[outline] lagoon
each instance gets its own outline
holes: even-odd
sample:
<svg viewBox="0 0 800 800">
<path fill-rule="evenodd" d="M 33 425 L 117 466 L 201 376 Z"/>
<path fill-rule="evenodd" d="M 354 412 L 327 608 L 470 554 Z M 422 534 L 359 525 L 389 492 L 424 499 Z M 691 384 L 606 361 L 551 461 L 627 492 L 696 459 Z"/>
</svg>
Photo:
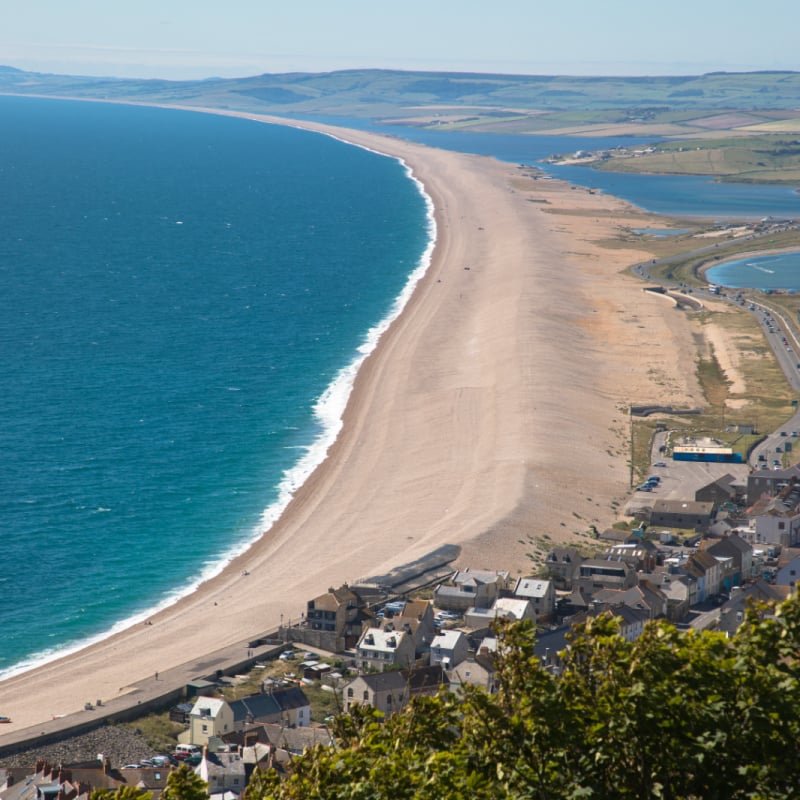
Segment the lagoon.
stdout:
<svg viewBox="0 0 800 800">
<path fill-rule="evenodd" d="M 751 256 L 719 264 L 706 271 L 705 276 L 709 282 L 732 288 L 749 288 L 767 291 L 781 290 L 788 291 L 800 291 L 800 250 L 761 256 Z"/>
</svg>

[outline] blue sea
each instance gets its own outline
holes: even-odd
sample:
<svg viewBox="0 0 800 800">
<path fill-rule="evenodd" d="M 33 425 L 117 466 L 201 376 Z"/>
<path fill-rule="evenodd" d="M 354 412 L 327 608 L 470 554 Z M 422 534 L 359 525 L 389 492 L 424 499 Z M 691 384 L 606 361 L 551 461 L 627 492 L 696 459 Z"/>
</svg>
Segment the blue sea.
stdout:
<svg viewBox="0 0 800 800">
<path fill-rule="evenodd" d="M 780 290 L 795 292 L 800 291 L 800 250 L 770 255 L 754 256 L 733 260 L 714 266 L 706 272 L 706 279 L 713 283 L 732 288 L 753 288 L 767 291 Z"/>
<path fill-rule="evenodd" d="M 0 96 L 0 530 L 3 544 L 0 577 L 0 677 L 25 668 L 143 618 L 218 571 L 274 520 L 335 437 L 356 368 L 405 301 L 426 265 L 434 232 L 429 203 L 401 163 L 317 134 L 230 118 L 173 110 Z M 547 168 L 572 182 L 615 192 L 641 206 L 673 214 L 800 216 L 800 196 L 784 188 L 716 184 L 698 179 L 613 175 L 578 167 Z M 448 149 L 490 155 L 513 163 L 536 164 L 549 154 L 635 143 L 630 139 L 585 139 L 434 132 L 331 117 L 327 121 L 379 130 Z"/>
<path fill-rule="evenodd" d="M 335 438 L 355 370 L 402 304 L 427 263 L 434 231 L 428 200 L 400 162 L 320 135 L 245 120 L 171 110 L 0 96 L 0 528 L 3 537 L 0 576 L 0 674 L 7 675 L 130 623 L 177 598 L 217 571 L 272 521 Z"/>
</svg>

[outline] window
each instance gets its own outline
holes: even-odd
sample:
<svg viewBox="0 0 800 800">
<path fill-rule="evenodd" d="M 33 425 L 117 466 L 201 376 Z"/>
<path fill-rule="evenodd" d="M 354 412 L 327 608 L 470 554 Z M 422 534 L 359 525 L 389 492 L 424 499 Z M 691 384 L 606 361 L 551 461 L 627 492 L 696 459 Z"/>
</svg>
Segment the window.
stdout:
<svg viewBox="0 0 800 800">
<path fill-rule="evenodd" d="M 369 699 L 369 692 L 368 690 L 364 690 L 363 693 L 363 699 L 366 701 L 370 700 Z"/>
<path fill-rule="evenodd" d="M 353 697 L 354 695 L 354 691 L 352 687 L 350 688 L 348 688 L 347 696 L 349 697 Z"/>
<path fill-rule="evenodd" d="M 202 728 L 202 733 L 207 733 L 208 731 L 208 725 L 204 724 L 203 723 L 201 730 Z"/>
</svg>

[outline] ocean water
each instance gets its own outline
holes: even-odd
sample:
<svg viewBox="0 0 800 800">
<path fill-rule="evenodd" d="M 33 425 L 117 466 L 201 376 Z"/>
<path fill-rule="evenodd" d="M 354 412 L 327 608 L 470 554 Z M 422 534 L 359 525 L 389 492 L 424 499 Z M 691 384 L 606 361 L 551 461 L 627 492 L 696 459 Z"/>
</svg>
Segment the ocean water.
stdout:
<svg viewBox="0 0 800 800">
<path fill-rule="evenodd" d="M 706 279 L 713 283 L 732 288 L 752 288 L 770 291 L 771 290 L 800 291 L 800 250 L 784 253 L 736 259 L 717 265 L 706 271 Z"/>
<path fill-rule="evenodd" d="M 215 572 L 269 523 L 334 438 L 353 373 L 424 268 L 433 232 L 428 203 L 401 163 L 320 135 L 243 120 L 170 110 L 24 98 L 0 98 L 0 533 L 0 674 L 9 674 L 140 618 Z"/>
<path fill-rule="evenodd" d="M 446 149 L 494 157 L 510 163 L 536 165 L 549 174 L 580 186 L 589 187 L 624 199 L 645 210 L 660 214 L 683 217 L 707 217 L 715 219 L 776 217 L 787 218 L 800 218 L 800 194 L 795 187 L 715 182 L 712 178 L 693 176 L 644 175 L 606 172 L 586 166 L 557 166 L 542 162 L 551 155 L 572 153 L 579 149 L 586 150 L 610 149 L 619 146 L 630 147 L 653 142 L 655 138 L 621 137 L 579 137 L 567 136 L 477 133 L 466 131 L 441 131 L 397 125 L 387 125 L 353 117 L 313 116 L 320 121 L 371 130 Z"/>
</svg>

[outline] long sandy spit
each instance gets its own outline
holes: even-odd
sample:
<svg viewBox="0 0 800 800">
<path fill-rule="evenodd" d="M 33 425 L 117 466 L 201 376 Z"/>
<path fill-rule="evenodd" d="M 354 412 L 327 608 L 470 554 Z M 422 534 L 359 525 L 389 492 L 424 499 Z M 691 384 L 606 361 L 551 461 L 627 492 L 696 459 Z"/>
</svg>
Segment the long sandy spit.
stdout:
<svg viewBox="0 0 800 800">
<path fill-rule="evenodd" d="M 593 194 L 487 158 L 442 151 L 371 134 L 306 125 L 405 160 L 433 200 L 438 232 L 432 263 L 406 307 L 360 370 L 345 415 L 343 429 L 327 458 L 297 494 L 277 524 L 223 573 L 157 616 L 79 652 L 0 683 L 0 712 L 14 721 L 2 734 L 80 710 L 86 701 L 115 699 L 162 672 L 299 616 L 309 599 L 333 586 L 381 573 L 424 556 L 445 543 L 461 546 L 460 564 L 530 573 L 528 536 L 544 546 L 584 535 L 591 524 L 606 525 L 612 520 L 611 502 L 627 493 L 627 402 L 697 402 L 696 388 L 679 367 L 692 353 L 691 339 L 673 308 L 645 294 L 623 269 L 648 254 L 604 246 L 623 226 L 647 224 L 643 214 L 613 198 Z"/>
</svg>

